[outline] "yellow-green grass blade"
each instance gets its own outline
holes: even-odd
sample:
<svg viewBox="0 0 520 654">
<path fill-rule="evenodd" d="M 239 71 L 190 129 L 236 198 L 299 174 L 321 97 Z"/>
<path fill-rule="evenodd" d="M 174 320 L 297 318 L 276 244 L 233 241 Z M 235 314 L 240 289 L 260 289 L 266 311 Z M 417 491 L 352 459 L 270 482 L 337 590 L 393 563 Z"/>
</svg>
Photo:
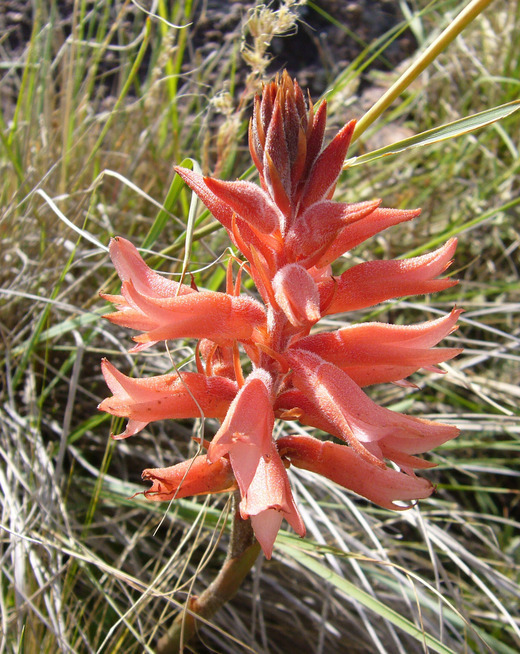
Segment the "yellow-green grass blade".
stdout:
<svg viewBox="0 0 520 654">
<path fill-rule="evenodd" d="M 381 158 L 401 153 L 416 148 L 423 147 L 459 137 L 509 117 L 520 109 L 520 99 L 471 115 L 407 138 L 365 154 L 346 160 L 344 167 L 349 168 L 370 163 Z"/>
</svg>

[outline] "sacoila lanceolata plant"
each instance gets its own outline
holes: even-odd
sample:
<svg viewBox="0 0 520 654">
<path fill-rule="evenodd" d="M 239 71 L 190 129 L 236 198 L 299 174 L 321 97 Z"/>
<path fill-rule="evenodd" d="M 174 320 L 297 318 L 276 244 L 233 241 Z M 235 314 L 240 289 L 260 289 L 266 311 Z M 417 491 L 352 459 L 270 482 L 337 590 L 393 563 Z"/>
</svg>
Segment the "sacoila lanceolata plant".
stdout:
<svg viewBox="0 0 520 654">
<path fill-rule="evenodd" d="M 331 200 L 354 129 L 354 120 L 345 125 L 325 148 L 326 101 L 315 108 L 286 73 L 264 87 L 261 97 L 256 96 L 249 134 L 250 151 L 262 186 L 246 181 L 220 181 L 180 167 L 175 169 L 226 230 L 237 252 L 228 265 L 226 292 L 208 291 L 167 279 L 150 269 L 130 242 L 118 236 L 111 241 L 110 254 L 122 283 L 121 295 L 104 295 L 118 310 L 106 316 L 113 323 L 139 331 L 133 353 L 171 339 L 196 339 L 196 372 L 179 372 L 140 379 L 127 377 L 106 360 L 101 363 L 104 377 L 113 395 L 102 402 L 99 409 L 129 419 L 125 431 L 113 438 L 133 436 L 155 420 L 207 417 L 221 422 L 211 442 L 203 442 L 207 452 L 167 468 L 145 470 L 142 477 L 153 484 L 143 495 L 156 501 L 239 489 L 239 519 L 249 520 L 267 559 L 270 555 L 283 518 L 303 538 L 306 529 L 292 494 L 288 471 L 291 465 L 318 473 L 383 507 L 400 510 L 433 493 L 432 484 L 414 472 L 433 465 L 417 456 L 458 435 L 456 427 L 395 412 L 375 404 L 363 390 L 368 385 L 402 381 L 418 369 L 439 370 L 435 365 L 459 354 L 459 349 L 433 347 L 454 329 L 460 309 L 435 320 L 409 326 L 370 322 L 351 324 L 335 331 L 316 330 L 322 317 L 363 309 L 393 298 L 442 291 L 457 282 L 441 276 L 450 264 L 457 244 L 454 238 L 432 253 L 404 260 L 369 261 L 352 266 L 336 277 L 330 266 L 340 256 L 386 228 L 415 218 L 420 212 L 382 208 L 378 200 L 350 204 Z M 275 419 L 295 421 L 324 431 L 336 440 L 300 435 L 272 436 Z M 251 276 L 258 292 L 257 299 L 240 293 L 242 275 Z M 233 261 L 238 262 L 238 274 L 233 278 Z M 245 377 L 244 356 L 251 360 Z"/>
</svg>

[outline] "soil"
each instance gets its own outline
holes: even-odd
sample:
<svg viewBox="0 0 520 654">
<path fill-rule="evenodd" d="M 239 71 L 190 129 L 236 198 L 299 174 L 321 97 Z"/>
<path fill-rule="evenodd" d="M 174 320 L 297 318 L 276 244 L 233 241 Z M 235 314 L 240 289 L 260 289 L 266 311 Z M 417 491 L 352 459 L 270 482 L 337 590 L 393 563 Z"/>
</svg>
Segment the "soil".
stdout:
<svg viewBox="0 0 520 654">
<path fill-rule="evenodd" d="M 398 0 L 318 0 L 317 2 L 301 6 L 296 9 L 299 20 L 298 29 L 294 34 L 274 38 L 270 50 L 272 61 L 268 71 L 274 74 L 285 67 L 292 76 L 297 78 L 301 87 L 310 89 L 312 97 L 317 97 L 323 93 L 332 79 L 349 65 L 364 49 L 367 45 L 399 24 L 403 19 Z M 203 56 L 215 51 L 224 40 L 234 33 L 247 14 L 257 3 L 246 0 L 229 3 L 222 0 L 206 0 L 197 10 L 191 34 L 193 45 Z M 416 43 L 410 30 L 406 30 L 385 49 L 384 56 L 378 58 L 367 68 L 367 72 L 372 69 L 391 70 L 415 51 Z M 367 84 L 366 77 L 362 79 L 362 85 Z M 280 3 L 269 3 L 274 6 Z"/>
</svg>

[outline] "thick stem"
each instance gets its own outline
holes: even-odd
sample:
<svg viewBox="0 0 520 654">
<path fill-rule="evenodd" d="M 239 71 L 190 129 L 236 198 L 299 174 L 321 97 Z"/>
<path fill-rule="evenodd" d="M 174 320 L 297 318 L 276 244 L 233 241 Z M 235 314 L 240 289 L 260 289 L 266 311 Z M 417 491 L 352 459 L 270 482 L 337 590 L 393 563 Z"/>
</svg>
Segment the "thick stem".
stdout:
<svg viewBox="0 0 520 654">
<path fill-rule="evenodd" d="M 241 497 L 237 491 L 234 500 L 234 517 L 232 531 L 226 559 L 217 576 L 207 589 L 199 596 L 192 597 L 188 602 L 186 611 L 182 611 L 175 619 L 172 625 L 167 632 L 159 641 L 157 647 L 157 654 L 178 654 L 183 651 L 183 646 L 195 635 L 197 627 L 197 617 L 208 619 L 212 616 L 228 601 L 235 595 L 246 576 L 254 564 L 260 551 L 260 546 L 256 539 L 249 519 L 243 521 L 237 508 Z"/>
</svg>

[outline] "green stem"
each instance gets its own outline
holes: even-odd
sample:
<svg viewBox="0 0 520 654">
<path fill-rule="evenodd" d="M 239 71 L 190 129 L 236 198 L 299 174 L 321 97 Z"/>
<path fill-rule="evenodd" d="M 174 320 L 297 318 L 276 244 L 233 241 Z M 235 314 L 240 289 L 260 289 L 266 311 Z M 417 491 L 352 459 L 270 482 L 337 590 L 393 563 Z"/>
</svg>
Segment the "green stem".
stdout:
<svg viewBox="0 0 520 654">
<path fill-rule="evenodd" d="M 493 0 L 472 0 L 422 54 L 398 79 L 357 123 L 352 138 L 352 142 L 356 140 L 390 105 L 438 56 Z"/>
<path fill-rule="evenodd" d="M 186 609 L 177 616 L 168 631 L 159 641 L 157 647 L 157 654 L 179 654 L 195 634 L 197 627 L 197 618 L 207 619 L 214 615 L 225 603 L 234 597 L 248 573 L 254 564 L 260 551 L 260 546 L 255 537 L 250 520 L 242 520 L 238 508 L 240 497 L 237 493 L 235 497 L 235 510 L 232 531 L 226 559 L 217 576 L 207 589 L 199 596 L 192 597 L 188 602 Z"/>
</svg>

